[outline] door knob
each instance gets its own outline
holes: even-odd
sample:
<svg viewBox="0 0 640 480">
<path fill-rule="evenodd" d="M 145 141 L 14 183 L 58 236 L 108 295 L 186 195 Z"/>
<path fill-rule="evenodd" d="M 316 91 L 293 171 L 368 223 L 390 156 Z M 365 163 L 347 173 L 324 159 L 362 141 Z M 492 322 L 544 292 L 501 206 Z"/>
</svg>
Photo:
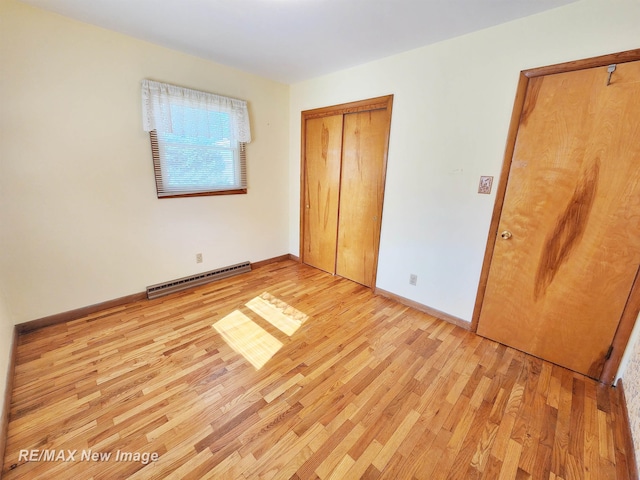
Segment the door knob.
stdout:
<svg viewBox="0 0 640 480">
<path fill-rule="evenodd" d="M 511 238 L 513 236 L 511 232 L 507 230 L 506 230 L 501 233 L 501 238 L 505 240 L 507 240 Z"/>
</svg>

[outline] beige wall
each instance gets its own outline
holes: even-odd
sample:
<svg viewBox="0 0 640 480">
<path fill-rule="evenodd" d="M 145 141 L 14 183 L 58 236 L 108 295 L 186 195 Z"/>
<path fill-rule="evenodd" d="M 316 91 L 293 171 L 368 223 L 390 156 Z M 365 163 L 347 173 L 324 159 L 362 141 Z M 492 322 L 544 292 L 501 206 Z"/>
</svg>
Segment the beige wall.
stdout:
<svg viewBox="0 0 640 480">
<path fill-rule="evenodd" d="M 257 261 L 288 253 L 288 86 L 21 4 L 12 0 L 1 0 L 0 5 L 0 235 L 0 286 L 18 323 L 143 291 L 148 285 L 244 261 Z M 248 195 L 157 200 L 156 196 L 148 134 L 141 129 L 140 81 L 148 78 L 248 100 L 254 141 L 248 146 Z M 195 264 L 195 253 L 203 253 L 204 264 Z"/>
<path fill-rule="evenodd" d="M 640 316 L 638 317 L 632 336 L 632 341 L 630 346 L 627 351 L 621 367 L 621 372 L 629 416 L 630 425 L 634 442 L 636 460 L 640 462 Z"/>
<path fill-rule="evenodd" d="M 7 381 L 8 371 L 10 360 L 9 354 L 12 346 L 14 326 L 10 316 L 5 298 L 0 289 L 0 417 L 3 412 Z M 1 436 L 4 432 L 0 432 Z"/>
</svg>

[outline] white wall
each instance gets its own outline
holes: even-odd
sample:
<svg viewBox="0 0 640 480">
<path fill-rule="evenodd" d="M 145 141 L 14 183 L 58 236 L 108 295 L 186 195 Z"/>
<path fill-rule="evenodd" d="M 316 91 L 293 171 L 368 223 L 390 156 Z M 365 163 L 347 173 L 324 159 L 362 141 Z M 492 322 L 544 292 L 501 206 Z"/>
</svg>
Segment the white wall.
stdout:
<svg viewBox="0 0 640 480">
<path fill-rule="evenodd" d="M 3 411 L 8 377 L 9 372 L 10 356 L 10 352 L 13 341 L 13 337 L 14 325 L 11 319 L 4 295 L 0 289 L 0 417 Z M 0 432 L 1 436 L 4 432 Z"/>
<path fill-rule="evenodd" d="M 585 0 L 561 8 L 308 81 L 292 85 L 290 101 L 290 243 L 291 252 L 299 253 L 299 226 L 300 111 L 387 94 L 395 94 L 394 100 L 377 283 L 380 288 L 468 321 L 471 319 L 495 195 L 478 195 L 477 190 L 480 175 L 493 175 L 498 180 L 519 72 L 524 69 L 595 56 L 640 47 L 640 2 L 632 0 L 608 2 Z M 409 286 L 410 273 L 418 274 L 418 286 Z"/>
<path fill-rule="evenodd" d="M 258 261 L 288 253 L 288 86 L 21 4 L 12 0 L 1 0 L 0 9 L 0 281 L 16 323 L 27 321 L 143 291 L 148 285 L 247 260 Z M 248 100 L 254 141 L 247 147 L 249 194 L 241 195 L 157 200 L 148 135 L 141 129 L 140 82 L 144 77 Z M 195 264 L 195 254 L 203 252 L 204 264 Z"/>
<path fill-rule="evenodd" d="M 627 408 L 629 415 L 629 423 L 635 447 L 635 452 L 636 460 L 640 462 L 640 317 L 636 323 L 630 344 L 625 354 L 621 367 L 624 390 L 627 403 Z"/>
</svg>

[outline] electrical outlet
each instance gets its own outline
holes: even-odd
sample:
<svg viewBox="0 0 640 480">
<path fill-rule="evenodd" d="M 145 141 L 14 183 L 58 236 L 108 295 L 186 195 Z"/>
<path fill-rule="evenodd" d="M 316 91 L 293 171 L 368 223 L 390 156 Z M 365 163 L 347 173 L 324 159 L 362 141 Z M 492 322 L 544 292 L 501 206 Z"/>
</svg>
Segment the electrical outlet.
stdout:
<svg viewBox="0 0 640 480">
<path fill-rule="evenodd" d="M 417 275 L 415 274 L 410 274 L 409 283 L 411 285 L 416 286 L 417 284 Z"/>
<path fill-rule="evenodd" d="M 202 253 L 197 253 L 196 256 L 196 263 L 201 263 L 203 262 L 203 258 Z"/>
</svg>

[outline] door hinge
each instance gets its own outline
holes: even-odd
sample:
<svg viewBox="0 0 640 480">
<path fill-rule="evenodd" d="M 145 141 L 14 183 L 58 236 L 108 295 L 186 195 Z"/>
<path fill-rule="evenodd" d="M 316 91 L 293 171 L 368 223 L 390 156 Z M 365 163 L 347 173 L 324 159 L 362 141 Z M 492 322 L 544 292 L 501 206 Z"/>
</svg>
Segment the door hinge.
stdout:
<svg viewBox="0 0 640 480">
<path fill-rule="evenodd" d="M 605 360 L 609 360 L 611 357 L 613 350 L 613 345 L 610 345 L 610 346 L 606 354 L 605 359 Z"/>
</svg>

